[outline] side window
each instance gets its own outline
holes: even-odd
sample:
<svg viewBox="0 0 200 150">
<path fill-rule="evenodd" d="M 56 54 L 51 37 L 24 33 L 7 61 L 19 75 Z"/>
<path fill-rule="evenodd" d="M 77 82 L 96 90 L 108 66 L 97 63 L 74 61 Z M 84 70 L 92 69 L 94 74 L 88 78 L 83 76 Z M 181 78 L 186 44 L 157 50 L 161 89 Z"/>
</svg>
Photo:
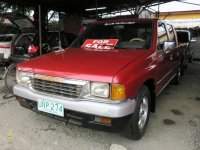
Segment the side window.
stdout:
<svg viewBox="0 0 200 150">
<path fill-rule="evenodd" d="M 174 31 L 172 27 L 172 26 L 167 24 L 167 28 L 169 33 L 169 41 L 174 41 L 175 43 L 175 36 Z"/>
<path fill-rule="evenodd" d="M 168 41 L 168 38 L 166 29 L 165 24 L 161 23 L 158 23 L 158 49 L 159 51 L 163 50 L 164 42 Z"/>
</svg>

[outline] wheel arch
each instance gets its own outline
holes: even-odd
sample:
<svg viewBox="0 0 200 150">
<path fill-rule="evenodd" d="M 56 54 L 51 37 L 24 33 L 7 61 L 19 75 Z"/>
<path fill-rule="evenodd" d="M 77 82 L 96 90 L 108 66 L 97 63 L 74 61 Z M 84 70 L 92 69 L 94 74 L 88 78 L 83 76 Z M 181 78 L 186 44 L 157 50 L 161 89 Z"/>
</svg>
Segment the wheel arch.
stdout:
<svg viewBox="0 0 200 150">
<path fill-rule="evenodd" d="M 151 112 L 155 112 L 156 102 L 156 93 L 155 89 L 156 91 L 155 86 L 155 80 L 153 79 L 149 79 L 147 80 L 142 84 L 148 87 L 150 92 L 151 98 L 151 103 L 150 110 Z"/>
</svg>

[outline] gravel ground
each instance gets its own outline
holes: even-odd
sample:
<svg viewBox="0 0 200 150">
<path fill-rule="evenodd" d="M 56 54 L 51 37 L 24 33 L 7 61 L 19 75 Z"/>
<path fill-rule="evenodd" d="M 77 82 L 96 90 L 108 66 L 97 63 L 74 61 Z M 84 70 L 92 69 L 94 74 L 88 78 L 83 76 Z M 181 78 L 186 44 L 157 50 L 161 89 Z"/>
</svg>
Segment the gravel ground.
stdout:
<svg viewBox="0 0 200 150">
<path fill-rule="evenodd" d="M 115 133 L 111 133 L 89 129 L 70 124 L 65 124 L 61 122 L 35 113 L 20 106 L 17 101 L 13 98 L 6 100 L 2 99 L 3 94 L 0 94 L 0 150 L 75 150 L 126 150 L 124 149 L 133 150 L 135 149 L 140 150 L 196 150 L 200 150 L 200 80 L 200 63 L 195 62 L 189 65 L 189 67 L 182 78 L 180 86 L 169 85 L 158 98 L 156 113 L 151 114 L 148 128 L 146 134 L 141 140 L 137 141 L 128 140 L 119 134 Z M 3 88 L 3 82 L 0 80 L 0 92 Z"/>
</svg>

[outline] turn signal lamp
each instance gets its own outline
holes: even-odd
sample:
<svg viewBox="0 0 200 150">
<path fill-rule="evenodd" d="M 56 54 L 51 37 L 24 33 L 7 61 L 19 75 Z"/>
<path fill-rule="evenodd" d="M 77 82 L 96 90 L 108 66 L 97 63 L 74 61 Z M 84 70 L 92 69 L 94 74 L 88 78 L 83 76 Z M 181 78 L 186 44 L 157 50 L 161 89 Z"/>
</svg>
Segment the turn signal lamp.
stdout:
<svg viewBox="0 0 200 150">
<path fill-rule="evenodd" d="M 111 95 L 112 100 L 116 101 L 125 100 L 125 95 L 126 97 L 125 92 L 125 86 L 120 84 L 112 84 L 112 88 Z"/>
<path fill-rule="evenodd" d="M 95 122 L 99 122 L 103 124 L 110 125 L 112 124 L 112 120 L 109 118 L 99 117 L 95 117 Z"/>
</svg>

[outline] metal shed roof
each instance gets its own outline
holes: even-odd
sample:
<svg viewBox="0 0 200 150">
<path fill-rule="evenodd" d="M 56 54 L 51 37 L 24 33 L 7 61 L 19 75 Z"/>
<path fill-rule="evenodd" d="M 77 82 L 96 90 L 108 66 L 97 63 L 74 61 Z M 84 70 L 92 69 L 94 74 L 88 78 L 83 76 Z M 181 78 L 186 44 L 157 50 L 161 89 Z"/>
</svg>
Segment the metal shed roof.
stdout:
<svg viewBox="0 0 200 150">
<path fill-rule="evenodd" d="M 26 6 L 30 6 L 43 5 L 48 8 L 53 10 L 57 10 L 61 11 L 74 13 L 83 12 L 86 8 L 102 7 L 106 7 L 106 11 L 117 10 L 122 8 L 139 6 L 143 5 L 146 6 L 153 3 L 163 3 L 173 1 L 171 0 L 27 0 L 14 0 L 16 1 L 10 0 L 2 0 L 2 1 L 14 4 L 22 5 Z"/>
</svg>

